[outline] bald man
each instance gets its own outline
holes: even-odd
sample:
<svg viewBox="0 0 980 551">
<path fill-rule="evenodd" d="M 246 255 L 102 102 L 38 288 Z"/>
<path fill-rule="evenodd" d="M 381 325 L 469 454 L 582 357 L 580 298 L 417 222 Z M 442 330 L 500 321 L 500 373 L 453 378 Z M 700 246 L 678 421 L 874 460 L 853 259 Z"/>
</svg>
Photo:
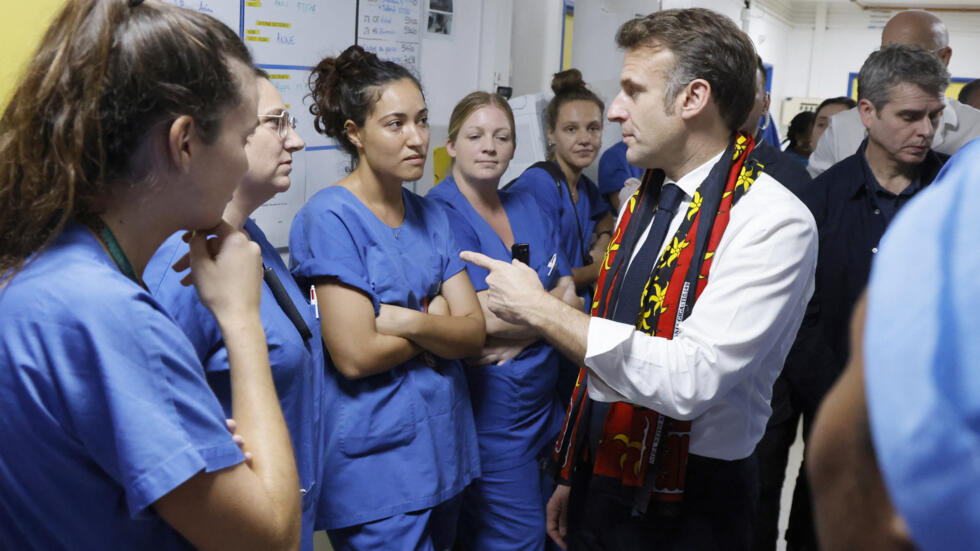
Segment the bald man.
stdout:
<svg viewBox="0 0 980 551">
<path fill-rule="evenodd" d="M 889 20 L 882 32 L 882 46 L 895 43 L 918 46 L 933 52 L 947 67 L 952 54 L 946 26 L 938 17 L 931 13 L 919 10 L 910 10 L 898 13 Z M 850 109 L 832 117 L 829 125 L 821 137 L 809 159 L 808 171 L 814 178 L 835 164 L 855 153 L 867 134 L 857 109 Z M 946 105 L 935 132 L 932 145 L 934 151 L 951 156 L 970 140 L 980 136 L 980 111 L 951 98 L 945 98 Z"/>
</svg>

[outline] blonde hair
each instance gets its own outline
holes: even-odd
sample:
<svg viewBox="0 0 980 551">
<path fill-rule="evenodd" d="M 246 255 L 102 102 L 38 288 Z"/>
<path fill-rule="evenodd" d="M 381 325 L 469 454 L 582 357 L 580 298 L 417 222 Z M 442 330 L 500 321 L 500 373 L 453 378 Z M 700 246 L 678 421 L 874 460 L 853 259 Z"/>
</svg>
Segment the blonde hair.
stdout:
<svg viewBox="0 0 980 551">
<path fill-rule="evenodd" d="M 448 140 L 454 144 L 463 124 L 469 116 L 479 109 L 486 106 L 494 106 L 500 108 L 508 118 L 513 142 L 516 147 L 516 136 L 515 121 L 512 109 L 504 98 L 498 94 L 481 91 L 477 91 L 469 94 L 459 101 L 452 111 L 448 128 Z"/>
</svg>

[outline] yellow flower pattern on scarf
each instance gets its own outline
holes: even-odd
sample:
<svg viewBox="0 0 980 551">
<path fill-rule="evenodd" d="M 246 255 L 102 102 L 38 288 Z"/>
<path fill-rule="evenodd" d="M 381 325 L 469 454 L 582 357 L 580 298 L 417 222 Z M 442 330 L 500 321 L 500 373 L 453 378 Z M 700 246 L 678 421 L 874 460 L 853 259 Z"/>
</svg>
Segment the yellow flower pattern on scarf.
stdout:
<svg viewBox="0 0 980 551">
<path fill-rule="evenodd" d="M 745 151 L 747 147 L 746 143 L 747 139 L 743 134 L 738 134 L 735 141 L 734 146 L 734 151 L 732 159 L 733 161 L 739 158 Z"/>
<path fill-rule="evenodd" d="M 654 328 L 649 325 L 648 320 L 653 314 L 662 314 L 668 309 L 664 303 L 669 283 L 665 283 L 662 287 L 657 283 L 650 279 L 644 289 L 643 295 L 641 298 L 641 305 L 645 305 L 640 309 L 643 313 L 640 321 L 642 330 L 648 334 L 655 335 Z M 653 292 L 651 294 L 651 284 L 653 288 Z M 652 305 L 651 308 L 646 306 Z"/>
<path fill-rule="evenodd" d="M 736 183 L 735 188 L 742 187 L 743 188 L 743 193 L 748 191 L 749 188 L 756 179 L 756 166 L 750 169 L 746 166 L 741 170 Z"/>
<path fill-rule="evenodd" d="M 662 256 L 660 264 L 657 266 L 660 268 L 671 266 L 677 259 L 680 255 L 682 250 L 690 244 L 688 240 L 680 240 L 676 237 L 674 237 Z"/>
<path fill-rule="evenodd" d="M 695 191 L 693 199 L 689 205 L 687 216 L 686 215 L 687 220 L 691 220 L 694 215 L 700 210 L 702 203 L 703 199 L 699 191 Z"/>
</svg>

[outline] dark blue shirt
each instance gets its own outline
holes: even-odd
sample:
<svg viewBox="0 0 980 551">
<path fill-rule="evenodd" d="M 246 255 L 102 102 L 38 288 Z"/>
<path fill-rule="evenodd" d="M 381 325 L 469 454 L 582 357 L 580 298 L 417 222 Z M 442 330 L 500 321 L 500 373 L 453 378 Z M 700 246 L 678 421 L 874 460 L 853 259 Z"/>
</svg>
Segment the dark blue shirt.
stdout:
<svg viewBox="0 0 980 551">
<path fill-rule="evenodd" d="M 624 186 L 625 181 L 630 178 L 642 179 L 644 169 L 630 165 L 626 158 L 627 145 L 621 141 L 607 149 L 601 156 L 598 165 L 597 186 L 603 197 L 613 193 L 618 193 Z"/>
<path fill-rule="evenodd" d="M 764 140 L 759 140 L 752 151 L 751 156 L 763 164 L 763 172 L 771 176 L 797 196 L 802 199 L 804 192 L 810 187 L 811 179 L 806 169 L 789 154 L 780 150 Z"/>
<path fill-rule="evenodd" d="M 819 249 L 814 291 L 797 344 L 802 339 L 813 339 L 809 347 L 813 352 L 809 369 L 818 371 L 823 378 L 822 387 L 826 390 L 842 369 L 848 357 L 848 330 L 853 307 L 867 284 L 872 261 L 878 249 L 878 244 L 894 216 L 912 197 L 931 183 L 947 158 L 931 151 L 919 166 L 915 180 L 899 194 L 890 193 L 879 184 L 865 158 L 866 139 L 856 153 L 830 168 L 814 180 L 803 198 L 813 214 L 819 231 Z"/>
</svg>

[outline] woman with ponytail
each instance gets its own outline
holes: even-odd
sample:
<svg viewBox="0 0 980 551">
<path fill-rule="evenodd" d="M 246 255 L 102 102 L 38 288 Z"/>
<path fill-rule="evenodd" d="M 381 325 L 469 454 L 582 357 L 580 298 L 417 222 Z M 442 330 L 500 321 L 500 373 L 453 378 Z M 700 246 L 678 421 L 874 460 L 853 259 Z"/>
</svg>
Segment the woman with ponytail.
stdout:
<svg viewBox="0 0 980 551">
<path fill-rule="evenodd" d="M 558 226 L 566 257 L 571 264 L 573 277 L 578 294 L 583 298 L 585 312 L 590 311 L 592 304 L 592 288 L 598 276 L 600 265 L 613 228 L 613 216 L 597 187 L 583 172 L 595 159 L 601 147 L 604 104 L 586 85 L 579 70 L 570 69 L 555 74 L 551 86 L 555 94 L 547 106 L 546 121 L 548 128 L 549 155 L 547 161 L 533 165 L 514 181 L 510 189 L 518 193 L 527 193 L 533 196 L 544 214 Z M 570 398 L 578 372 L 578 366 L 563 360 L 558 392 L 565 403 Z"/>
<path fill-rule="evenodd" d="M 448 549 L 453 545 L 461 492 L 480 471 L 474 424 L 466 382 L 458 358 L 476 356 L 484 344 L 484 318 L 461 259 L 445 212 L 437 205 L 403 188 L 403 183 L 421 178 L 429 141 L 427 109 L 418 81 L 404 68 L 353 45 L 336 58 L 323 59 L 309 77 L 316 130 L 337 140 L 355 161 L 355 169 L 340 182 L 315 194 L 296 216 L 290 232 L 291 270 L 304 289 L 310 288 L 320 309 L 323 342 L 328 350 L 326 403 L 331 404 L 332 413 L 325 418 L 325 466 L 318 516 L 336 550 L 399 549 Z"/>
<path fill-rule="evenodd" d="M 126 549 L 296 549 L 300 538 L 299 484 L 288 435 L 273 386 L 259 313 L 259 248 L 221 221 L 221 213 L 248 166 L 244 147 L 256 124 L 256 94 L 249 53 L 234 33 L 210 17 L 154 0 L 70 0 L 49 28 L 0 122 L 0 419 L 0 545 L 19 550 Z M 233 438 L 191 343 L 145 288 L 141 278 L 148 259 L 167 236 L 186 229 L 191 252 L 176 265 L 191 268 L 190 280 L 220 327 L 230 362 L 232 408 L 239 436 Z"/>
</svg>

